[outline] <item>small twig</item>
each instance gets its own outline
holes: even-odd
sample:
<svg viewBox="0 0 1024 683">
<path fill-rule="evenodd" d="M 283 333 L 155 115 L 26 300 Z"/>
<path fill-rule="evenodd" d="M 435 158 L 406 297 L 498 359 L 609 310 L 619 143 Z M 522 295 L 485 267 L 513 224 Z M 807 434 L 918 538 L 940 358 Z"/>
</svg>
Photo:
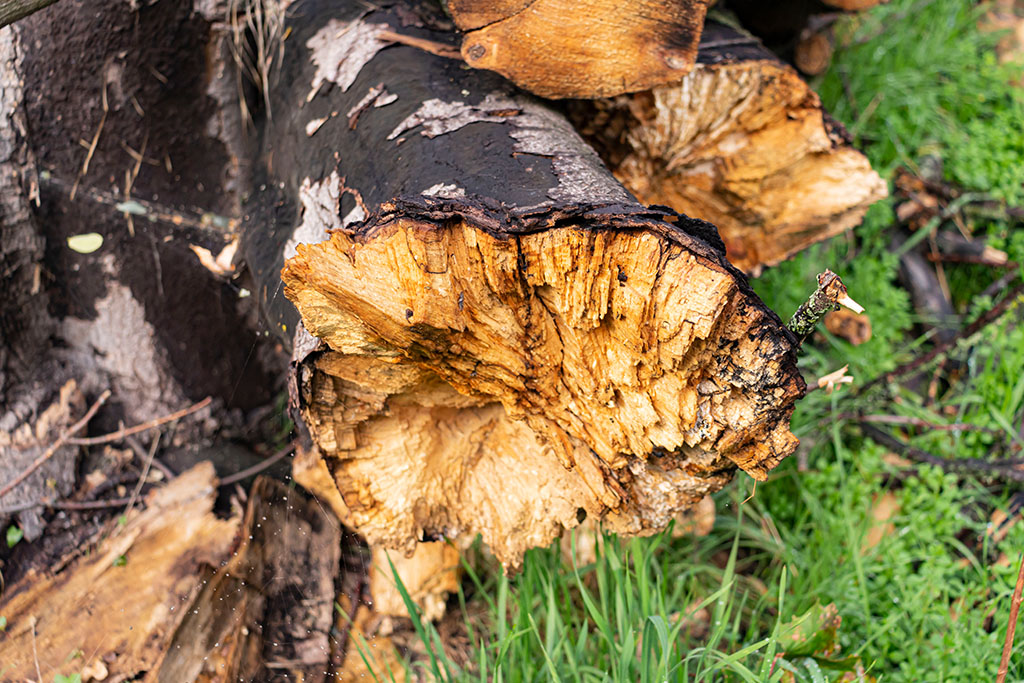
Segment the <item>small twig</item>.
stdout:
<svg viewBox="0 0 1024 683">
<path fill-rule="evenodd" d="M 818 286 L 805 303 L 798 308 L 787 325 L 787 328 L 802 340 L 813 332 L 818 322 L 827 312 L 838 309 L 840 305 L 845 306 L 857 313 L 861 313 L 864 309 L 849 297 L 845 286 L 839 276 L 828 269 L 817 276 Z"/>
<path fill-rule="evenodd" d="M 68 439 L 68 443 L 79 445 L 94 445 L 118 441 L 130 435 L 141 433 L 192 414 L 208 406 L 212 400 L 211 396 L 206 398 L 191 406 L 168 415 L 154 419 L 142 424 L 129 428 L 122 428 L 115 432 L 99 436 Z"/>
<path fill-rule="evenodd" d="M 1000 664 L 997 674 L 996 683 L 1004 683 L 1008 672 L 1009 661 L 1012 650 L 1017 620 L 1024 590 L 1024 554 L 1022 554 L 1014 592 L 1011 599 L 1010 616 Z"/>
<path fill-rule="evenodd" d="M 127 436 L 125 440 L 136 454 L 140 457 L 141 460 L 145 461 L 147 453 L 138 440 L 131 436 Z M 158 458 L 152 458 L 152 465 L 162 472 L 167 480 L 174 479 L 177 475 L 165 464 Z"/>
<path fill-rule="evenodd" d="M 2 498 L 26 479 L 47 461 L 66 443 L 71 443 L 70 436 L 84 428 L 103 404 L 107 401 L 111 394 L 110 390 L 105 390 L 81 419 L 64 432 L 35 460 L 12 481 L 0 488 L 0 498 Z"/>
<path fill-rule="evenodd" d="M 126 506 L 130 499 L 125 497 L 112 499 L 91 501 L 73 501 L 39 500 L 0 508 L 0 515 L 9 515 L 38 507 L 52 509 L 76 511 L 95 510 Z"/>
<path fill-rule="evenodd" d="M 102 113 L 98 127 L 88 148 L 86 157 L 73 185 L 70 192 L 70 199 L 74 200 L 80 183 L 87 173 L 92 159 L 95 152 L 108 115 L 107 86 L 106 80 L 104 80 L 101 93 Z"/>
<path fill-rule="evenodd" d="M 992 461 L 979 458 L 960 458 L 952 459 L 939 457 L 911 445 L 872 425 L 862 423 L 861 428 L 864 434 L 880 445 L 897 451 L 916 461 L 937 466 L 949 472 L 967 472 L 988 474 L 1016 481 L 1024 481 L 1024 460 L 1004 460 Z"/>
<path fill-rule="evenodd" d="M 1000 318 L 1024 291 L 1024 284 L 1019 284 L 1002 299 L 990 309 L 982 314 L 972 323 L 962 329 L 945 341 L 938 343 L 928 352 L 902 365 L 890 372 L 884 374 L 863 385 L 856 393 L 857 397 L 883 381 L 890 382 L 919 368 L 945 353 L 959 341 L 972 336 L 989 324 Z"/>
<path fill-rule="evenodd" d="M 123 514 L 126 515 L 130 512 L 142 488 L 146 481 L 147 476 L 159 445 L 160 435 L 158 432 L 154 438 L 147 456 L 144 461 L 144 467 L 126 506 L 125 510 Z"/>
<path fill-rule="evenodd" d="M 388 41 L 417 48 L 426 52 L 442 57 L 463 61 L 463 57 L 459 48 L 441 42 L 433 41 L 399 33 L 389 30 L 384 30 L 376 33 L 376 38 L 381 41 Z"/>
<path fill-rule="evenodd" d="M 928 421 L 923 419 L 892 415 L 860 415 L 849 413 L 841 413 L 837 419 L 852 419 L 864 423 L 872 423 L 902 425 L 930 429 L 938 431 L 976 431 L 999 435 L 998 431 L 976 425 L 965 423 L 941 424 Z"/>
<path fill-rule="evenodd" d="M 223 478 L 220 482 L 220 486 L 227 486 L 252 476 L 270 467 L 280 460 L 293 452 L 294 448 L 294 443 L 276 452 L 259 463 Z"/>
<path fill-rule="evenodd" d="M 810 393 L 818 389 L 825 389 L 827 394 L 831 394 L 835 389 L 837 385 L 853 383 L 854 378 L 846 373 L 848 369 L 848 365 L 844 365 L 842 368 L 822 376 L 807 386 L 806 393 Z"/>
<path fill-rule="evenodd" d="M 186 214 L 164 205 L 151 201 L 135 198 L 126 201 L 116 195 L 93 189 L 76 190 L 74 186 L 55 176 L 49 171 L 44 170 L 39 173 L 40 185 L 45 189 L 66 194 L 71 201 L 77 197 L 72 191 L 81 197 L 102 205 L 110 207 L 115 213 L 144 218 L 152 222 L 216 233 L 227 239 L 231 237 L 238 228 L 238 221 L 212 212 L 206 212 L 199 214 Z"/>
<path fill-rule="evenodd" d="M 36 634 L 37 621 L 35 615 L 31 615 L 30 618 L 30 624 L 32 640 L 33 659 L 37 675 L 37 680 L 41 683 L 43 682 L 38 656 L 36 640 L 37 635 Z"/>
</svg>

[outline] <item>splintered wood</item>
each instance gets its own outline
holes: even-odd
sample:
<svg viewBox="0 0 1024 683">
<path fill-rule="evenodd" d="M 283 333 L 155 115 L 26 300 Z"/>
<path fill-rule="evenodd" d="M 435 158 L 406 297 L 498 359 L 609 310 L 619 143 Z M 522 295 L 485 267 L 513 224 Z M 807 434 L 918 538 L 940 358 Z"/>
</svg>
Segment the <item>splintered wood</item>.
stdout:
<svg viewBox="0 0 1024 683">
<path fill-rule="evenodd" d="M 191 468 L 148 496 L 145 510 L 129 513 L 126 524 L 113 526 L 84 553 L 80 549 L 47 573 L 31 573 L 6 589 L 0 601 L 0 613 L 8 622 L 0 634 L 0 680 L 46 680 L 78 674 L 85 680 L 140 680 L 176 683 L 251 680 L 277 672 L 304 681 L 325 681 L 336 645 L 331 637 L 341 548 L 338 523 L 315 503 L 277 482 L 260 477 L 252 488 L 246 513 L 221 520 L 213 512 L 218 484 L 209 461 Z"/>
<path fill-rule="evenodd" d="M 764 265 L 774 265 L 810 245 L 859 224 L 869 205 L 887 195 L 887 187 L 863 154 L 852 146 L 843 128 L 823 111 L 820 100 L 794 70 L 751 40 L 724 26 L 708 23 L 697 67 L 679 81 L 638 95 L 574 105 L 574 120 L 585 136 L 596 144 L 617 177 L 641 202 L 669 206 L 682 213 L 708 220 L 718 227 L 731 262 L 747 272 L 757 274 Z"/>
<path fill-rule="evenodd" d="M 257 293 L 276 329 L 294 336 L 290 395 L 292 410 L 325 466 L 303 457 L 300 477 L 372 546 L 413 552 L 419 542 L 480 535 L 507 568 L 517 567 L 526 549 L 543 545 L 588 517 L 622 534 L 652 534 L 729 480 L 737 467 L 762 480 L 798 443 L 787 427 L 795 401 L 805 389 L 795 363 L 796 340 L 728 262 L 714 226 L 661 208 L 646 208 L 625 191 L 561 114 L 494 75 L 402 44 L 386 46 L 379 38 L 400 30 L 416 39 L 442 42 L 451 35 L 420 12 L 421 27 L 408 26 L 397 9 L 368 9 L 361 4 L 299 0 L 280 79 L 269 94 L 276 115 L 265 133 L 260 178 L 248 206 L 242 245 L 258 283 Z"/>
<path fill-rule="evenodd" d="M 56 673 L 68 676 L 86 669 L 109 672 L 116 680 L 127 680 L 154 668 L 164 655 L 168 643 L 212 571 L 229 557 L 238 528 L 239 519 L 220 520 L 211 513 L 216 492 L 213 468 L 207 462 L 179 476 L 166 487 L 150 494 L 145 511 L 130 513 L 126 525 L 117 528 L 91 552 L 74 559 L 51 575 L 30 575 L 4 592 L 1 611 L 8 621 L 6 631 L 0 634 L 0 675 L 5 680 L 35 680 L 40 669 L 50 681 Z"/>
<path fill-rule="evenodd" d="M 797 445 L 787 426 L 793 400 L 803 387 L 783 359 L 789 347 L 732 276 L 653 232 L 565 229 L 499 238 L 464 222 L 443 227 L 398 220 L 364 239 L 336 233 L 329 242 L 300 247 L 283 272 L 287 296 L 297 305 L 308 329 L 334 349 L 319 356 L 303 397 L 305 419 L 332 472 L 348 510 L 348 520 L 374 543 L 412 550 L 418 540 L 479 532 L 502 562 L 515 566 L 526 549 L 544 544 L 591 514 L 622 534 L 650 533 L 665 527 L 674 515 L 728 482 L 734 464 L 760 479 Z"/>
</svg>

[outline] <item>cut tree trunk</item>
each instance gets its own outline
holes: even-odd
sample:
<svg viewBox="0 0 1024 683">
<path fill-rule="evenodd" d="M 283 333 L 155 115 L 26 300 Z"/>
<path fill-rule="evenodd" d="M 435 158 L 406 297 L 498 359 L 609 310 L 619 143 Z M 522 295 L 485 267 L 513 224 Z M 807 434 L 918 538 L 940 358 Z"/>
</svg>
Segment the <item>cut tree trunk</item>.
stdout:
<svg viewBox="0 0 1024 683">
<path fill-rule="evenodd" d="M 808 246 L 859 224 L 869 205 L 887 195 L 886 184 L 852 145 L 843 127 L 823 110 L 819 99 L 795 71 L 755 41 L 722 24 L 708 23 L 696 68 L 680 81 L 639 94 L 589 102 L 574 102 L 569 110 L 577 126 L 600 151 L 618 179 L 643 203 L 662 205 L 717 224 L 732 264 L 756 275 L 762 266 L 776 264 Z"/>
<path fill-rule="evenodd" d="M 485 71 L 466 71 L 460 63 L 377 38 L 391 30 L 433 41 L 451 39 L 430 29 L 431 16 L 312 1 L 294 4 L 281 78 L 269 97 L 274 117 L 264 123 L 264 160 L 246 218 L 243 246 L 262 281 L 259 292 L 282 332 L 295 335 L 293 401 L 299 422 L 319 450 L 344 504 L 343 521 L 363 533 L 370 543 L 412 551 L 418 541 L 480 533 L 502 563 L 514 568 L 527 548 L 545 544 L 589 515 L 622 534 L 650 534 L 730 479 L 737 466 L 760 480 L 798 443 L 787 427 L 795 400 L 805 388 L 795 365 L 795 340 L 726 260 L 714 226 L 664 210 L 645 209 L 619 185 L 562 116 Z M 284 260 L 285 294 L 301 313 L 303 328 L 279 305 L 276 273 Z"/>
<path fill-rule="evenodd" d="M 461 52 L 469 66 L 496 71 L 526 90 L 548 98 L 608 96 L 647 89 L 659 84 L 676 80 L 693 67 L 709 0 L 477 0 L 446 0 L 446 6 L 459 29 L 465 32 Z"/>
</svg>

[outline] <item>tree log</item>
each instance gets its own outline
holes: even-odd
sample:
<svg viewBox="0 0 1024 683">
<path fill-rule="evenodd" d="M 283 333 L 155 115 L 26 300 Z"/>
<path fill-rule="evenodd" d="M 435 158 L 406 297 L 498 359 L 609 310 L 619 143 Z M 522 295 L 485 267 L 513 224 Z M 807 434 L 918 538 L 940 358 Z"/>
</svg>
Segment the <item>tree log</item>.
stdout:
<svg viewBox="0 0 1024 683">
<path fill-rule="evenodd" d="M 596 97 L 639 91 L 677 79 L 692 69 L 709 0 L 537 0 L 446 0 L 446 5 L 458 28 L 466 32 L 460 52 L 472 67 L 496 71 L 527 90 L 547 98 Z"/>
<path fill-rule="evenodd" d="M 546 543 L 589 514 L 622 534 L 652 533 L 730 479 L 737 466 L 760 480 L 798 443 L 787 427 L 793 404 L 805 388 L 795 365 L 795 339 L 727 261 L 713 225 L 668 211 L 643 207 L 617 183 L 562 116 L 485 71 L 467 71 L 457 62 L 378 40 L 381 31 L 397 31 L 407 15 L 311 0 L 293 5 L 281 78 L 269 95 L 274 117 L 265 121 L 263 167 L 247 212 L 244 246 L 253 268 L 265 278 L 259 293 L 283 333 L 294 334 L 292 407 L 324 459 L 345 506 L 342 519 L 376 544 L 411 551 L 418 541 L 480 533 L 506 567 L 517 565 L 526 549 Z M 281 279 L 305 326 L 298 328 L 277 295 L 276 272 L 286 257 Z M 438 42 L 447 38 L 428 27 L 404 26 L 405 33 Z"/>
<path fill-rule="evenodd" d="M 642 202 L 669 206 L 682 213 L 707 220 L 718 226 L 732 264 L 756 275 L 764 265 L 774 265 L 806 247 L 858 224 L 870 204 L 886 195 L 886 185 L 859 151 L 853 148 L 843 127 L 823 110 L 819 99 L 795 71 L 757 43 L 725 25 L 708 23 L 696 68 L 679 82 L 631 96 L 573 104 L 570 111 L 577 126 L 600 151 L 618 179 Z"/>
</svg>

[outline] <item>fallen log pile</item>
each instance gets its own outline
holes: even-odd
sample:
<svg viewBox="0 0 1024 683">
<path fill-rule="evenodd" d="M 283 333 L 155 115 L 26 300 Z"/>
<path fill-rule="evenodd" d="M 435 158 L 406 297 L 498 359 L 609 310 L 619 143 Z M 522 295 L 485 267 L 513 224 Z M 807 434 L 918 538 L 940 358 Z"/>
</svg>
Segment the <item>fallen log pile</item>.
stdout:
<svg viewBox="0 0 1024 683">
<path fill-rule="evenodd" d="M 657 534 L 742 472 L 761 481 L 798 445 L 788 421 L 806 387 L 795 362 L 800 341 L 755 294 L 746 277 L 855 224 L 886 187 L 796 71 L 745 31 L 708 17 L 707 2 L 462 2 L 418 2 L 164 3 L 127 10 L 110 0 L 97 13 L 60 2 L 2 33 L 7 87 L 0 136 L 6 148 L 0 274 L 15 295 L 0 302 L 0 488 L 16 479 L 51 444 L 59 445 L 23 488 L 0 494 L 0 515 L 42 537 L 56 496 L 69 496 L 80 472 L 114 460 L 123 472 L 145 463 L 123 523 L 98 516 L 88 556 L 71 555 L 8 586 L 0 599 L 10 627 L 0 634 L 0 661 L 23 679 L 91 667 L 92 676 L 186 681 L 260 678 L 272 670 L 314 681 L 361 666 L 347 629 L 373 636 L 384 618 L 403 619 L 405 603 L 392 584 L 391 562 L 427 618 L 440 617 L 457 580 L 458 552 L 479 535 L 508 572 L 520 567 L 524 553 L 585 522 L 625 535 Z M 253 470 L 230 455 L 228 469 L 203 462 L 258 430 L 273 392 L 286 393 L 294 430 L 293 476 L 316 500 L 267 480 L 219 494 L 217 475 L 241 482 Z M 141 447 L 123 425 L 155 423 L 190 402 L 196 415 Z M 95 622 L 90 640 L 60 631 L 74 613 L 101 612 L 104 603 L 119 623 Z M 61 50 L 61 30 L 99 81 L 90 90 Z M 87 231 L 100 239 L 94 253 L 61 249 Z M 343 555 L 343 527 L 361 535 L 353 555 Z M 240 64 L 258 81 L 255 94 L 235 81 Z M 69 440 L 85 423 L 104 443 Z M 172 469 L 153 456 L 163 448 L 187 466 Z M 88 654 L 88 662 L 60 663 L 70 647 Z M 130 592 L 141 571 L 155 589 Z M 377 642 L 389 662 L 394 648 L 381 633 Z M 261 26 L 259 35 L 227 27 Z"/>
</svg>

